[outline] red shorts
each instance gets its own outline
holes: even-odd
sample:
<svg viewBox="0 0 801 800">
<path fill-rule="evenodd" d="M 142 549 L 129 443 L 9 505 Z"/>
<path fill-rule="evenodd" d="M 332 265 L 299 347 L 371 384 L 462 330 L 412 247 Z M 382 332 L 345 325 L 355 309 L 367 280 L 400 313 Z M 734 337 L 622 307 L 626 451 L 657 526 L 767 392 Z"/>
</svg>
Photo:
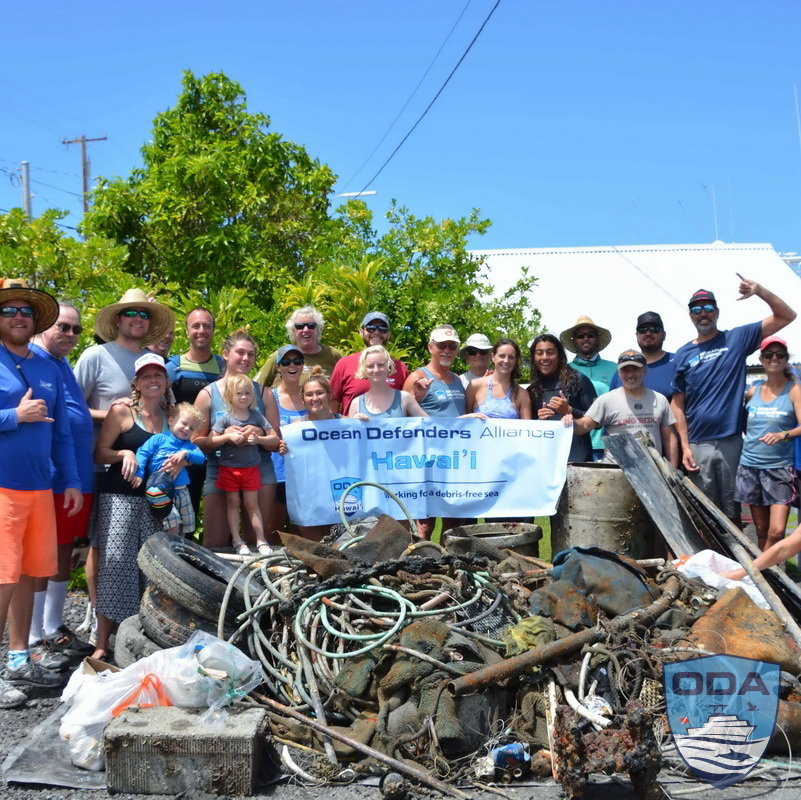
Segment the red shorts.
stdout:
<svg viewBox="0 0 801 800">
<path fill-rule="evenodd" d="M 50 577 L 57 572 L 56 524 L 52 490 L 17 490 L 0 488 L 0 584 L 17 583 L 21 574 L 37 577 Z"/>
<path fill-rule="evenodd" d="M 83 494 L 83 506 L 77 514 L 69 517 L 64 507 L 64 493 L 54 493 L 53 497 L 55 509 L 57 534 L 57 541 L 58 545 L 71 544 L 76 540 L 87 536 L 93 503 L 93 493 Z"/>
<path fill-rule="evenodd" d="M 218 488 L 226 492 L 235 492 L 240 490 L 247 491 L 258 491 L 261 486 L 261 475 L 260 466 L 244 467 L 229 467 L 220 465 L 218 469 L 218 473 L 215 485 Z"/>
</svg>

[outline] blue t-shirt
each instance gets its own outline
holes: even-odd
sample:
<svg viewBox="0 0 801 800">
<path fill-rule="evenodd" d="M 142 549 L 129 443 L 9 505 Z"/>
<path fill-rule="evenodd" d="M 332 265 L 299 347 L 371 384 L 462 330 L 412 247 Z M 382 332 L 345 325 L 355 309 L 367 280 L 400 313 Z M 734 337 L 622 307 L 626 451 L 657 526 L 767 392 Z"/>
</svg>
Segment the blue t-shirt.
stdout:
<svg viewBox="0 0 801 800">
<path fill-rule="evenodd" d="M 715 337 L 702 343 L 689 342 L 678 349 L 675 356 L 674 392 L 685 393 L 684 403 L 690 442 L 700 442 L 724 438 L 742 432 L 742 399 L 745 388 L 745 359 L 758 348 L 762 335 L 762 321 L 719 332 Z"/>
<path fill-rule="evenodd" d="M 673 381 L 675 369 L 675 353 L 665 353 L 661 358 L 647 366 L 647 371 L 643 383 L 645 387 L 662 394 L 670 400 L 673 393 Z M 610 389 L 620 388 L 622 384 L 617 370 L 610 384 Z"/>
<path fill-rule="evenodd" d="M 60 475 L 62 487 L 80 489 L 81 485 L 77 473 L 74 450 L 60 371 L 50 359 L 44 358 L 33 351 L 25 358 L 14 357 L 5 347 L 0 347 L 0 447 L 4 456 L 0 459 L 0 488 L 28 491 L 51 490 L 55 481 L 55 475 Z M 30 387 L 33 399 L 42 399 L 46 402 L 47 414 L 54 422 L 38 422 L 18 423 L 16 413 L 17 405 Z"/>
<path fill-rule="evenodd" d="M 95 472 L 93 459 L 94 439 L 94 427 L 92 418 L 82 390 L 78 384 L 72 369 L 66 359 L 54 356 L 41 346 L 32 343 L 31 350 L 52 362 L 60 372 L 63 383 L 64 395 L 72 438 L 81 491 L 85 494 L 93 493 Z M 57 493 L 63 493 L 65 489 L 64 475 L 57 471 L 54 476 L 53 491 Z"/>
<path fill-rule="evenodd" d="M 205 456 L 197 446 L 190 441 L 177 438 L 170 432 L 152 435 L 136 452 L 138 468 L 136 472 L 137 476 L 144 479 L 151 473 L 158 471 L 168 457 L 182 450 L 186 450 L 186 460 L 191 464 L 197 465 L 205 462 Z M 189 481 L 187 470 L 183 467 L 174 480 L 174 486 L 179 487 L 188 485 Z"/>
</svg>

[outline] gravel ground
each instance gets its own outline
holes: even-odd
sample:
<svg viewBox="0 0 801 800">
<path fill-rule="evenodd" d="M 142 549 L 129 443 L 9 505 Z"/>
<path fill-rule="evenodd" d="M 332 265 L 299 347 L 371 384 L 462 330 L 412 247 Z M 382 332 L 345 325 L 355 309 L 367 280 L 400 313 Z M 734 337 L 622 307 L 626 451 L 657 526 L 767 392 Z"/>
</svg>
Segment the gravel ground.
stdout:
<svg viewBox="0 0 801 800">
<path fill-rule="evenodd" d="M 769 796 L 773 800 L 796 800 L 799 795 L 799 781 L 779 782 L 761 780 L 751 781 L 723 790 L 717 790 L 700 783 L 688 782 L 677 783 L 674 778 L 666 776 L 667 782 L 664 786 L 668 798 L 692 793 L 728 800 Z M 12 748 L 25 739 L 33 728 L 52 713 L 59 705 L 59 691 L 31 696 L 25 708 L 14 710 L 0 710 L 0 754 L 4 760 Z M 176 795 L 136 795 L 127 793 L 112 795 L 104 790 L 71 789 L 27 784 L 0 785 L 0 797 L 16 800 L 54 800 L 63 798 L 73 800 L 105 800 L 112 797 L 120 799 L 165 800 Z M 375 786 L 352 785 L 320 788 L 306 788 L 281 782 L 256 797 L 284 800 L 317 800 L 324 794 L 326 800 L 379 800 L 383 796 Z M 468 797 L 489 800 L 503 796 L 512 800 L 526 800 L 531 797 L 540 800 L 557 800 L 564 797 L 561 787 L 552 782 L 544 785 L 512 787 L 504 786 L 496 792 L 490 791 L 464 790 Z M 636 796 L 627 780 L 600 777 L 587 784 L 585 795 L 586 800 L 635 800 Z M 73 630 L 83 618 L 85 595 L 80 593 L 70 594 L 67 623 Z M 178 796 L 188 800 L 211 800 L 216 796 L 193 793 Z M 429 792 L 414 792 L 412 798 L 430 798 L 440 796 Z M 6 646 L 4 641 L 0 649 L 0 656 L 4 663 Z"/>
</svg>

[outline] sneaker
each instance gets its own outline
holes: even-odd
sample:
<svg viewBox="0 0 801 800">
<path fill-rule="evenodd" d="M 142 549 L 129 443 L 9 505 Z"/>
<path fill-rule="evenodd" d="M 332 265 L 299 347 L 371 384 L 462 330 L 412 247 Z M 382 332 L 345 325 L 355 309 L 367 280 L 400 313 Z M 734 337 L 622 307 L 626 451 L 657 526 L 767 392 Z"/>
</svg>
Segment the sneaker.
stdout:
<svg viewBox="0 0 801 800">
<path fill-rule="evenodd" d="M 46 641 L 41 641 L 30 649 L 30 659 L 44 669 L 49 670 L 58 671 L 68 666 L 72 659 L 67 655 L 51 649 Z"/>
<path fill-rule="evenodd" d="M 15 686 L 20 686 L 51 689 L 62 687 L 65 681 L 62 676 L 44 669 L 38 664 L 29 660 L 16 669 L 7 666 L 4 675 L 5 681 Z"/>
<path fill-rule="evenodd" d="M 64 625 L 61 625 L 54 633 L 44 636 L 43 640 L 51 651 L 55 651 L 63 654 L 71 658 L 90 656 L 94 649 L 92 645 L 79 639 L 77 636 Z"/>
<path fill-rule="evenodd" d="M 27 698 L 25 694 L 5 680 L 0 677 L 0 709 L 12 709 L 20 707 L 26 702 Z"/>
</svg>

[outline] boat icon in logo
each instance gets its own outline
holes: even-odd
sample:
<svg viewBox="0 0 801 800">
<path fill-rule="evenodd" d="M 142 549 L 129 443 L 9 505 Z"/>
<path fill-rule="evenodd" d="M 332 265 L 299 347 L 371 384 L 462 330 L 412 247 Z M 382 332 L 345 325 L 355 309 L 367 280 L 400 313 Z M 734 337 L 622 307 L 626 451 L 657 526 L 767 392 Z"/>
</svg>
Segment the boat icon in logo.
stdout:
<svg viewBox="0 0 801 800">
<path fill-rule="evenodd" d="M 779 665 L 735 656 L 716 655 L 665 664 L 663 674 L 668 722 L 679 755 L 698 777 L 719 788 L 724 788 L 745 778 L 761 760 L 772 734 L 778 708 Z"/>
</svg>

